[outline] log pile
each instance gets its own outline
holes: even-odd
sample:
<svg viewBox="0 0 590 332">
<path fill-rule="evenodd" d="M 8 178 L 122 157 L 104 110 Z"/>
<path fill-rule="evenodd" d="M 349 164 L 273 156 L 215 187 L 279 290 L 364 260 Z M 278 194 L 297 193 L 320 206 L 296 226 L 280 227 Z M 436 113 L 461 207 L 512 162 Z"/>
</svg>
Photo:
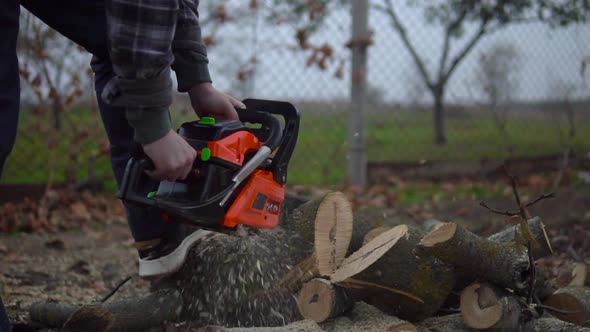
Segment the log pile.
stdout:
<svg viewBox="0 0 590 332">
<path fill-rule="evenodd" d="M 183 268 L 172 276 L 154 283 L 151 292 L 144 297 L 78 306 L 48 302 L 37 303 L 30 308 L 30 319 L 37 325 L 78 330 L 93 320 L 107 331 L 140 331 L 174 322 L 183 322 L 187 327 L 221 326 L 225 327 L 282 326 L 304 319 L 318 323 L 326 328 L 337 317 L 349 315 L 359 303 L 366 303 L 391 316 L 390 331 L 424 330 L 439 331 L 442 326 L 452 326 L 456 330 L 476 329 L 502 331 L 520 330 L 540 331 L 545 328 L 585 330 L 582 326 L 590 320 L 590 290 L 586 285 L 586 267 L 577 267 L 575 284 L 558 290 L 544 271 L 536 268 L 534 261 L 552 254 L 550 242 L 541 219 L 536 217 L 486 238 L 477 235 L 456 223 L 429 222 L 429 226 L 398 225 L 382 220 L 378 223 L 371 220 L 372 216 L 353 211 L 350 204 L 342 193 L 334 192 L 313 200 L 287 198 L 281 214 L 281 227 L 271 231 L 258 231 L 243 237 L 216 234 L 202 238 L 191 250 Z M 529 240 L 527 247 L 517 241 L 524 232 Z M 453 310 L 460 313 L 450 315 Z"/>
</svg>

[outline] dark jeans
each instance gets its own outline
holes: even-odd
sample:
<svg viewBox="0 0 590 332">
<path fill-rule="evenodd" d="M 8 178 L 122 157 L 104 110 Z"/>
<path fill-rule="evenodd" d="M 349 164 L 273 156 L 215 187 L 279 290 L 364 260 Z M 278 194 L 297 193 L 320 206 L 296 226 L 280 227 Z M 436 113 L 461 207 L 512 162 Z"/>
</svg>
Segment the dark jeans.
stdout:
<svg viewBox="0 0 590 332">
<path fill-rule="evenodd" d="M 114 74 L 108 55 L 106 31 L 106 19 L 104 5 L 104 0 L 21 0 L 20 4 L 50 26 L 94 55 L 90 66 L 95 74 L 95 85 L 98 97 L 105 85 Z M 19 12 L 19 0 L 0 0 L 0 175 L 5 161 L 13 146 L 16 134 L 19 109 L 20 95 L 18 64 L 16 52 L 16 41 L 18 32 Z M 111 165 L 118 184 L 121 181 L 127 161 L 137 146 L 133 139 L 133 129 L 126 120 L 123 109 L 105 105 L 99 97 L 98 103 L 104 127 L 110 142 Z M 161 237 L 165 231 L 172 231 L 171 227 L 176 227 L 174 223 L 169 224 L 164 222 L 159 214 L 150 213 L 144 209 L 132 206 L 127 206 L 128 225 L 136 242 Z M 155 182 L 145 187 L 145 194 L 154 189 Z"/>
</svg>

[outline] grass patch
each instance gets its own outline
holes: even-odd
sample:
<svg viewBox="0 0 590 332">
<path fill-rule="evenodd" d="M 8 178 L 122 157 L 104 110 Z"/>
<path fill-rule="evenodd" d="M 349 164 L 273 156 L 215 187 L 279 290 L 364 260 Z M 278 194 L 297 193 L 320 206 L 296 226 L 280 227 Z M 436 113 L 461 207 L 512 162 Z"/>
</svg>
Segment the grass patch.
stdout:
<svg viewBox="0 0 590 332">
<path fill-rule="evenodd" d="M 419 160 L 463 160 L 502 159 L 508 156 L 505 139 L 491 117 L 473 114 L 448 116 L 446 121 L 448 142 L 445 146 L 434 146 L 433 139 L 431 117 L 426 113 L 415 114 L 390 112 L 378 114 L 373 113 L 368 116 L 368 160 L 414 161 Z M 289 167 L 289 182 L 293 184 L 313 184 L 328 185 L 341 183 L 345 178 L 348 155 L 347 142 L 347 114 L 343 112 L 319 112 L 303 111 L 301 121 L 298 143 Z M 14 149 L 5 166 L 2 182 L 19 183 L 43 183 L 49 178 L 50 155 L 47 147 L 50 119 L 48 115 L 34 115 L 29 112 L 23 112 L 19 125 L 19 135 Z M 57 155 L 53 178 L 58 182 L 63 180 L 65 167 L 74 161 L 79 165 L 76 171 L 78 179 L 84 179 L 88 174 L 88 157 L 106 140 L 98 113 L 83 108 L 64 113 L 64 129 L 58 138 Z M 539 117 L 511 119 L 508 126 L 509 140 L 514 146 L 515 156 L 531 156 L 557 153 L 562 150 L 559 125 L 553 118 Z M 574 146 L 577 153 L 585 153 L 590 147 L 590 121 L 579 121 Z M 111 176 L 109 159 L 105 156 L 98 159 L 96 168 L 100 174 Z M 88 137 L 80 142 L 69 128 L 88 128 Z M 417 193 L 404 193 L 406 201 L 420 200 Z M 192 117 L 175 117 L 176 125 L 187 119 L 192 121 Z M 71 150 L 79 143 L 80 153 L 72 156 Z M 115 191 L 114 182 L 110 180 L 107 190 Z"/>
</svg>

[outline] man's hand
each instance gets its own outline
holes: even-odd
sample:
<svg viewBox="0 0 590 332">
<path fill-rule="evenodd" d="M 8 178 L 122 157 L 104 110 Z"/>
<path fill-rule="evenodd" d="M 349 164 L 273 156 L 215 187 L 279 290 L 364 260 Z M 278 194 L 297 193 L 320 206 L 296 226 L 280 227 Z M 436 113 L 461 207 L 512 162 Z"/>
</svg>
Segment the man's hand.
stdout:
<svg viewBox="0 0 590 332">
<path fill-rule="evenodd" d="M 187 142 L 174 131 L 170 129 L 169 133 L 160 139 L 143 146 L 144 151 L 154 164 L 156 170 L 146 171 L 149 176 L 158 180 L 167 180 L 172 181 L 185 179 L 190 172 L 194 161 L 197 155 L 195 149 L 190 146 Z"/>
<path fill-rule="evenodd" d="M 191 101 L 192 106 L 196 113 L 199 117 L 210 116 L 217 118 L 232 120 L 236 120 L 239 118 L 235 108 L 245 109 L 246 107 L 243 103 L 238 100 L 215 89 L 210 82 L 206 82 L 195 85 L 188 91 Z"/>
</svg>

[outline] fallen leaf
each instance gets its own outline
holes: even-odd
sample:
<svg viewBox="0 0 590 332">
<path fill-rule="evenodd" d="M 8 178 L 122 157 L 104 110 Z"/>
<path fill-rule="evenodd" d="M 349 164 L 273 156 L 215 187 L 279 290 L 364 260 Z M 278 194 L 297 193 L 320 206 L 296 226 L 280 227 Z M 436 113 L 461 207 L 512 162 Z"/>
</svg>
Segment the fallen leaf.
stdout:
<svg viewBox="0 0 590 332">
<path fill-rule="evenodd" d="M 80 202 L 75 203 L 71 205 L 72 218 L 77 221 L 90 221 L 91 219 L 91 215 L 88 210 L 84 204 Z"/>
</svg>

